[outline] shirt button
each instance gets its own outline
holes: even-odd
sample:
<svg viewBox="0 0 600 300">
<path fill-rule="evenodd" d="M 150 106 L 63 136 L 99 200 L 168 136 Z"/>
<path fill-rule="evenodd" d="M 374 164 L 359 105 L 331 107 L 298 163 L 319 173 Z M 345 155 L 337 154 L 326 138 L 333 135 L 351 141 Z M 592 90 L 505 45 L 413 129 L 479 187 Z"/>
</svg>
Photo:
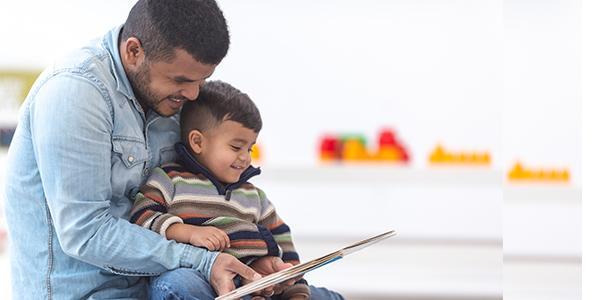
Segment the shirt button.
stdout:
<svg viewBox="0 0 600 300">
<path fill-rule="evenodd" d="M 130 156 L 126 159 L 130 162 L 133 162 L 134 158 L 133 156 Z"/>
</svg>

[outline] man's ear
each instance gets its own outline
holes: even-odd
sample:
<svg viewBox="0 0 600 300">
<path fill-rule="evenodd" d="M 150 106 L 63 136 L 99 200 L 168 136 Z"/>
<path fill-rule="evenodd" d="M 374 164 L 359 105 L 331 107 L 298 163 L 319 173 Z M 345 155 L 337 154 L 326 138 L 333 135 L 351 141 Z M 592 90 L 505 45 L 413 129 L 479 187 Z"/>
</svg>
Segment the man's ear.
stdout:
<svg viewBox="0 0 600 300">
<path fill-rule="evenodd" d="M 204 149 L 204 141 L 205 137 L 203 135 L 199 130 L 196 129 L 192 130 L 188 133 L 188 144 L 189 144 L 192 151 L 196 154 L 200 154 Z"/>
<path fill-rule="evenodd" d="M 138 38 L 133 37 L 129 37 L 128 39 L 121 44 L 121 50 L 120 52 L 122 59 L 123 64 L 126 68 L 136 70 L 141 66 L 145 58 L 145 52 Z"/>
</svg>

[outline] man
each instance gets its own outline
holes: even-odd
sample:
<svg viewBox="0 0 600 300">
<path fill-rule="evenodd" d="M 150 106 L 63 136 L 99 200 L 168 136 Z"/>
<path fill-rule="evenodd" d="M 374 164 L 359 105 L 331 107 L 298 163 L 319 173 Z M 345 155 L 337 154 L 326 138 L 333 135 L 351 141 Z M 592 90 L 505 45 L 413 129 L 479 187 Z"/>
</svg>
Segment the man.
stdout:
<svg viewBox="0 0 600 300">
<path fill-rule="evenodd" d="M 185 101 L 195 101 L 201 86 L 226 54 L 229 46 L 229 35 L 225 18 L 213 0 L 140 0 L 132 9 L 126 23 L 44 71 L 32 88 L 21 109 L 19 123 L 8 154 L 5 207 L 11 241 L 12 291 L 14 299 L 104 299 L 147 298 L 145 276 L 155 276 L 167 271 L 182 268 L 192 268 L 200 271 L 220 295 L 234 288 L 233 278 L 238 274 L 250 281 L 261 276 L 231 256 L 167 240 L 155 233 L 128 222 L 127 218 L 131 207 L 130 198 L 151 169 L 174 158 L 173 145 L 179 138 L 178 112 Z M 280 268 L 274 264 L 271 272 Z"/>
</svg>

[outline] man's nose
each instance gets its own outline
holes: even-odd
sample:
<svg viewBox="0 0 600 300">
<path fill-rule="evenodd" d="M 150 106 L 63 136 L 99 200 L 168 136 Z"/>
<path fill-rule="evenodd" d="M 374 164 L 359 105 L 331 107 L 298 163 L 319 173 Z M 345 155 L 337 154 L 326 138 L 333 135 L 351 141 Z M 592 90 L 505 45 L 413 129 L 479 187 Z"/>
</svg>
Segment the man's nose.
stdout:
<svg viewBox="0 0 600 300">
<path fill-rule="evenodd" d="M 181 95 L 191 101 L 192 101 L 196 100 L 199 94 L 200 87 L 201 86 L 196 83 L 191 83 L 187 85 L 186 85 L 184 89 L 180 91 Z"/>
</svg>

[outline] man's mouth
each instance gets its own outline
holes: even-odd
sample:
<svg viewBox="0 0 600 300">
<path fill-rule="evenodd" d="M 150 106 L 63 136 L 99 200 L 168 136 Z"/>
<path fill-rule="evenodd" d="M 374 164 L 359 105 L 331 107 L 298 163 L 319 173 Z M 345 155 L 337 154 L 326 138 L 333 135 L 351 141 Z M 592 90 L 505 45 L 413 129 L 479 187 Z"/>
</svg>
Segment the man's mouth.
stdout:
<svg viewBox="0 0 600 300">
<path fill-rule="evenodd" d="M 173 102 L 177 103 L 181 103 L 185 102 L 185 99 L 180 98 L 176 98 L 170 97 L 168 99 Z"/>
</svg>

